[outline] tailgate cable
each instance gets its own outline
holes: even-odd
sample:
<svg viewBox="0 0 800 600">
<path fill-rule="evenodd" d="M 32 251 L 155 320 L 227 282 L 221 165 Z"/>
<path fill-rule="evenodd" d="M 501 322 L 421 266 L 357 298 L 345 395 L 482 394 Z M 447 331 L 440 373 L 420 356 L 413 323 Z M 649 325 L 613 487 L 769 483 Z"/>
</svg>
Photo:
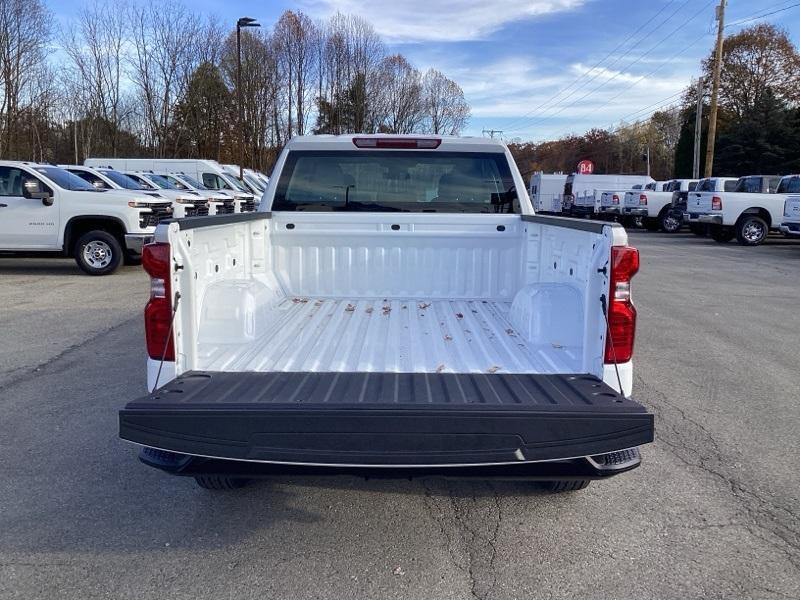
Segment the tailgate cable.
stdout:
<svg viewBox="0 0 800 600">
<path fill-rule="evenodd" d="M 170 325 L 167 334 L 158 369 L 153 388 L 153 392 L 158 388 L 158 384 L 171 336 L 172 336 L 174 321 L 176 315 L 181 294 L 176 291 L 174 298 L 172 314 L 170 321 Z"/>
<path fill-rule="evenodd" d="M 603 313 L 607 327 L 607 332 L 608 340 L 611 346 L 612 355 L 614 360 L 614 366 L 620 393 L 624 397 L 623 387 L 616 357 L 616 353 L 611 329 L 609 319 L 607 307 L 607 299 L 605 294 L 602 294 L 600 300 Z"/>
</svg>

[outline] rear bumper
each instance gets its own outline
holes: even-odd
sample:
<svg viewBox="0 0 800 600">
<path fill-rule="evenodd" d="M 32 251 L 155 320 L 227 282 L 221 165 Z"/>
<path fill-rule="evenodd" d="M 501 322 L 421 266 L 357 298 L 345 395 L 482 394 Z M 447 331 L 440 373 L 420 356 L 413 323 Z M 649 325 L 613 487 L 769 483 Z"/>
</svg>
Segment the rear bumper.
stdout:
<svg viewBox="0 0 800 600">
<path fill-rule="evenodd" d="M 700 224 L 719 225 L 723 224 L 723 215 L 714 215 L 702 213 L 688 213 L 687 216 L 686 222 L 691 224 L 694 223 Z"/>
<path fill-rule="evenodd" d="M 360 468 L 431 468 L 492 466 L 581 459 L 640 446 L 653 440 L 653 416 L 592 376 L 568 376 L 347 373 L 211 373 L 187 373 L 144 398 L 130 403 L 119 413 L 120 437 L 143 446 L 209 459 L 312 466 Z"/>
<path fill-rule="evenodd" d="M 622 208 L 619 206 L 601 206 L 599 210 L 600 213 L 603 214 L 622 215 Z"/>
<path fill-rule="evenodd" d="M 648 217 L 648 212 L 647 208 L 624 208 L 624 214 L 632 216 L 641 217 Z"/>
<path fill-rule="evenodd" d="M 633 470 L 641 465 L 641 455 L 637 447 L 606 454 L 554 461 L 527 462 L 511 464 L 427 467 L 412 467 L 390 469 L 370 466 L 312 465 L 272 463 L 212 459 L 175 453 L 152 448 L 145 447 L 140 450 L 139 459 L 142 463 L 170 474 L 179 476 L 216 475 L 247 477 L 271 477 L 283 475 L 329 476 L 352 475 L 373 478 L 405 478 L 439 476 L 460 478 L 541 480 L 598 479 L 606 478 Z"/>
<path fill-rule="evenodd" d="M 779 228 L 782 233 L 788 236 L 800 236 L 800 223 L 782 223 Z"/>
<path fill-rule="evenodd" d="M 152 242 L 154 238 L 154 234 L 125 234 L 125 244 L 128 251 L 137 254 L 141 254 L 142 252 L 143 245 Z"/>
</svg>

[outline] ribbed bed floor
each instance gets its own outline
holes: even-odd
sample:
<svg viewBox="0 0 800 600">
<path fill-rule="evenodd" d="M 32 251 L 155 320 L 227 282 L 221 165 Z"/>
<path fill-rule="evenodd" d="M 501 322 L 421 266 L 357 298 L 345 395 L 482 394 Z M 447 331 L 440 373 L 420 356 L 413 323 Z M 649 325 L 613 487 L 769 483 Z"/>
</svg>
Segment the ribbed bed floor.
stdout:
<svg viewBox="0 0 800 600">
<path fill-rule="evenodd" d="M 528 344 L 510 325 L 507 317 L 511 302 L 426 300 L 350 300 L 289 297 L 273 309 L 280 314 L 265 335 L 252 343 L 231 345 L 200 344 L 198 348 L 198 369 L 214 371 L 383 372 L 431 373 L 440 372 L 476 373 L 574 373 L 580 370 L 579 349 L 552 345 L 546 347 Z"/>
</svg>

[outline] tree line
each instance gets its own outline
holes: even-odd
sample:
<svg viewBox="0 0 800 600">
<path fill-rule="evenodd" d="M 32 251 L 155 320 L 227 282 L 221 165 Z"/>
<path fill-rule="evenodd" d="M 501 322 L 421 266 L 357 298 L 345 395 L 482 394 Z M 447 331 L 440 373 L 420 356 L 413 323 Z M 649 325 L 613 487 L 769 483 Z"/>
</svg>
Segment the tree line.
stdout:
<svg viewBox="0 0 800 600">
<path fill-rule="evenodd" d="M 433 68 L 423 73 L 400 54 L 391 54 L 371 24 L 359 16 L 338 14 L 319 22 L 298 11 L 285 11 L 274 25 L 241 29 L 241 89 L 237 77 L 237 44 L 235 28 L 213 16 L 199 14 L 178 0 L 111 1 L 94 0 L 82 6 L 68 25 L 58 29 L 44 0 L 0 0 L 0 158 L 58 162 L 79 162 L 89 156 L 208 158 L 238 163 L 242 154 L 244 165 L 268 171 L 286 141 L 297 134 L 362 132 L 460 134 L 471 112 L 459 84 Z M 245 127 L 239 128 L 240 111 Z"/>
<path fill-rule="evenodd" d="M 783 29 L 774 25 L 761 23 L 747 28 L 726 38 L 723 46 L 718 125 L 713 174 L 721 176 L 739 176 L 747 174 L 783 174 L 800 172 L 800 54 Z M 570 135 L 557 140 L 540 143 L 515 143 L 510 146 L 522 171 L 573 172 L 581 159 L 594 160 L 598 173 L 644 174 L 646 170 L 646 150 L 650 149 L 651 173 L 654 179 L 689 178 L 692 174 L 695 128 L 698 101 L 696 81 L 688 85 L 677 105 L 654 112 L 649 118 L 633 123 L 622 123 L 612 130 L 594 129 L 583 135 Z M 704 85 L 701 156 L 705 157 L 711 83 Z M 703 79 L 710 83 L 715 60 L 713 53 L 702 63 Z"/>
</svg>

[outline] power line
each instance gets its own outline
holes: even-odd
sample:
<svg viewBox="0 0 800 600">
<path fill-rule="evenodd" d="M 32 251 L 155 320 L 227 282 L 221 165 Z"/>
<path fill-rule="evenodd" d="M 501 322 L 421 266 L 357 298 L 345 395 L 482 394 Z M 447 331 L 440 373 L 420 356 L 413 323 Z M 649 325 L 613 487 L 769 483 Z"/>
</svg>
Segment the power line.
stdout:
<svg viewBox="0 0 800 600">
<path fill-rule="evenodd" d="M 769 12 L 763 14 L 750 17 L 731 23 L 725 26 L 726 29 L 732 27 L 757 20 L 783 12 L 800 6 L 800 2 Z"/>
<path fill-rule="evenodd" d="M 689 19 L 673 30 L 652 47 L 649 50 L 627 66 L 628 69 L 642 60 L 652 53 L 653 51 L 692 21 L 699 17 L 710 5 L 714 4 L 715 0 L 711 0 L 705 4 L 702 8 Z M 534 120 L 524 127 L 531 127 L 555 116 L 574 106 L 617 78 L 623 72 L 620 71 L 597 87 L 593 89 L 570 104 L 563 107 L 554 113 Z M 635 81 L 633 85 L 639 82 L 645 77 L 661 69 L 664 65 L 663 64 L 655 70 L 641 77 Z M 695 42 L 685 47 L 682 51 L 674 56 L 678 56 L 696 44 L 698 40 L 703 38 L 697 38 Z M 506 131 L 519 131 L 522 127 L 506 128 Z"/>
<path fill-rule="evenodd" d="M 574 120 L 579 120 L 609 105 L 623 94 L 646 78 L 656 73 L 665 67 L 668 62 L 685 53 L 702 41 L 705 41 L 706 37 L 698 37 L 692 43 L 685 47 L 677 53 L 669 57 L 666 62 L 655 69 L 643 75 L 629 85 L 625 87 L 598 107 L 594 107 L 589 111 L 582 114 L 575 118 Z"/>
<path fill-rule="evenodd" d="M 644 113 L 648 111 L 648 109 L 655 107 L 653 112 L 657 112 L 661 108 L 674 103 L 674 99 L 684 94 L 684 90 L 680 90 L 670 96 L 650 105 L 622 117 L 618 120 L 624 121 L 637 115 L 640 113 Z M 641 116 L 636 118 L 642 118 Z"/>
<path fill-rule="evenodd" d="M 507 128 L 525 119 L 547 105 L 556 98 L 567 91 L 582 79 L 587 77 L 618 50 L 622 47 L 659 16 L 670 6 L 678 0 L 671 0 L 669 4 L 664 5 L 661 9 L 618 45 L 599 61 L 588 71 L 580 75 L 568 85 L 550 97 L 533 109 L 521 116 L 513 118 L 511 122 L 507 124 Z M 627 53 L 617 59 L 611 66 L 626 56 Z M 668 22 L 675 14 L 674 12 L 665 22 Z M 581 86 L 582 87 L 594 80 L 596 77 Z M 561 102 L 571 97 L 569 96 L 560 100 Z M 688 0 L 679 9 L 688 4 Z"/>
</svg>

